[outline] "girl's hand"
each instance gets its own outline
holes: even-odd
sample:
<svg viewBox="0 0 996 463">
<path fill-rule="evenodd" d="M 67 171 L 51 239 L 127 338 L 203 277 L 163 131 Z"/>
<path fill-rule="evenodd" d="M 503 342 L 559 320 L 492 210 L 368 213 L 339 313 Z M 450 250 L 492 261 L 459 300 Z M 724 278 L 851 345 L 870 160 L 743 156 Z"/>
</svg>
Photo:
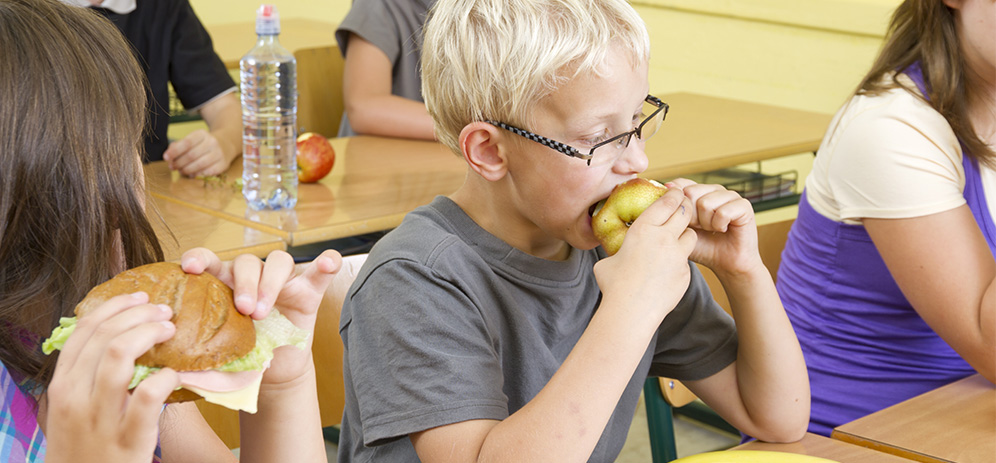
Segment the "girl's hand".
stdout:
<svg viewBox="0 0 996 463">
<path fill-rule="evenodd" d="M 677 179 L 667 185 L 680 187 L 695 209 L 695 214 L 689 225 L 698 235 L 697 245 L 689 258 L 694 261 L 704 265 L 717 272 L 744 273 L 763 265 L 758 250 L 758 240 L 752 204 L 734 191 L 728 190 L 719 185 L 699 184 L 687 179 Z"/>
<path fill-rule="evenodd" d="M 129 393 L 128 386 L 133 374 L 135 360 L 156 344 L 172 338 L 176 328 L 170 321 L 173 312 L 169 307 L 148 304 L 148 294 L 140 292 L 112 298 L 80 320 L 59 356 L 53 378 L 44 396 L 47 462 L 64 462 L 151 461 L 158 439 L 158 422 L 165 400 L 179 384 L 178 375 L 173 370 L 163 369 L 146 379 Z"/>
<path fill-rule="evenodd" d="M 187 273 L 200 273 L 206 271 L 213 274 L 234 289 L 236 308 L 255 319 L 263 319 L 275 307 L 294 324 L 312 334 L 304 350 L 290 347 L 280 347 L 274 351 L 275 355 L 263 378 L 263 384 L 278 384 L 295 380 L 314 368 L 311 359 L 311 346 L 317 310 L 326 289 L 341 266 L 341 256 L 335 250 L 326 250 L 295 277 L 295 265 L 292 257 L 284 251 L 274 251 L 268 255 L 265 264 L 257 257 L 250 255 L 242 255 L 229 262 L 223 262 L 212 252 L 203 248 L 195 248 L 183 254 L 180 264 Z"/>
</svg>

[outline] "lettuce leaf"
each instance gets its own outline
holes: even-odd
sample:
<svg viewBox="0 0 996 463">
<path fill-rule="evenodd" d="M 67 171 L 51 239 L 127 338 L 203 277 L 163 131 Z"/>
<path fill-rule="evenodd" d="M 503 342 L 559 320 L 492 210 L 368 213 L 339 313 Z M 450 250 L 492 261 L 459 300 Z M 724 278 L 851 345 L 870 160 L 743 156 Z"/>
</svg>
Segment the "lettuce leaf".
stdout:
<svg viewBox="0 0 996 463">
<path fill-rule="evenodd" d="M 75 330 L 77 321 L 76 317 L 63 317 L 59 319 L 60 325 L 54 329 L 50 337 L 43 342 L 42 347 L 43 352 L 46 356 L 57 350 L 61 350 L 69 337 Z"/>
<path fill-rule="evenodd" d="M 307 331 L 297 327 L 284 316 L 276 310 L 272 310 L 264 320 L 254 320 L 256 332 L 256 345 L 248 354 L 216 368 L 220 371 L 233 372 L 265 369 L 274 355 L 273 351 L 278 347 L 288 345 L 304 350 L 309 335 Z M 60 319 L 60 325 L 53 330 L 52 335 L 42 343 L 43 352 L 47 355 L 56 350 L 61 350 L 69 337 L 75 329 L 77 321 L 76 317 L 65 317 Z M 150 375 L 156 372 L 159 368 L 136 365 L 129 388 L 133 388 Z"/>
</svg>

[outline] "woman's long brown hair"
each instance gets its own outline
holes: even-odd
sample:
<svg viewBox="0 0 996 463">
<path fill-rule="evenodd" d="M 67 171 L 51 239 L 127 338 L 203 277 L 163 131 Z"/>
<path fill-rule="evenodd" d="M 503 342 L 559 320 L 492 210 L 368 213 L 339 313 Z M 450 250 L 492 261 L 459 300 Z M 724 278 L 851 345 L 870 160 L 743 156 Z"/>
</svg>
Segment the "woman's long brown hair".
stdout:
<svg viewBox="0 0 996 463">
<path fill-rule="evenodd" d="M 896 10 L 892 17 L 883 47 L 871 69 L 858 86 L 857 94 L 876 94 L 899 86 L 922 99 L 920 92 L 896 80 L 896 71 L 901 71 L 918 61 L 928 84 L 928 103 L 944 117 L 971 156 L 996 169 L 996 153 L 979 136 L 968 117 L 968 100 L 972 92 L 968 81 L 966 67 L 955 27 L 954 12 L 941 0 L 905 0 Z"/>
<path fill-rule="evenodd" d="M 957 137 L 967 149 L 969 155 L 996 169 L 996 153 L 976 132 L 968 116 L 968 100 L 972 93 L 964 59 L 955 25 L 954 12 L 940 0 L 905 0 L 893 14 L 883 48 L 872 67 L 858 87 L 857 94 L 876 94 L 889 89 L 901 87 L 922 98 L 919 92 L 897 81 L 894 73 L 905 69 L 916 62 L 920 63 L 924 78 L 928 83 L 928 103 L 946 119 Z"/>
<path fill-rule="evenodd" d="M 44 387 L 50 381 L 56 358 L 42 355 L 39 346 L 63 316 L 69 316 L 88 290 L 124 268 L 160 260 L 164 256 L 152 227 L 144 212 L 140 159 L 146 107 L 145 78 L 131 49 L 117 29 L 109 22 L 87 9 L 68 6 L 53 0 L 0 0 L 0 175 L 0 358 L 6 368 Z"/>
</svg>

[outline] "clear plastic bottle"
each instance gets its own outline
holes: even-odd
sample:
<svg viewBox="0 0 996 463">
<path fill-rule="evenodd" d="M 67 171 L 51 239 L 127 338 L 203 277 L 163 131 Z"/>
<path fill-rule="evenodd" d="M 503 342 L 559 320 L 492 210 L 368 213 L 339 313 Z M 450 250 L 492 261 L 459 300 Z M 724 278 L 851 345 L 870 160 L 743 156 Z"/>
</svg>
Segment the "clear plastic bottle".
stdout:
<svg viewBox="0 0 996 463">
<path fill-rule="evenodd" d="M 256 30 L 258 37 L 256 45 L 240 60 L 241 99 L 243 123 L 243 194 L 249 206 L 255 210 L 269 209 L 274 210 L 293 208 L 297 201 L 298 179 L 296 161 L 297 101 L 296 61 L 293 55 L 280 44 L 277 38 L 280 30 L 278 13 L 275 7 L 263 4 L 257 11 Z"/>
</svg>

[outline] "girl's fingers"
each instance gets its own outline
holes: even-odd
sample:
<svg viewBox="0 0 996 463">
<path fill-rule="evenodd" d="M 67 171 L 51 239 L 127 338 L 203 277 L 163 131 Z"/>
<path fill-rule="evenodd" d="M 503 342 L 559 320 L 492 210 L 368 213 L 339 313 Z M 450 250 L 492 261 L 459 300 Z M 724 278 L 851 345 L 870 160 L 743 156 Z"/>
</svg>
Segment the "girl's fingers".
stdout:
<svg viewBox="0 0 996 463">
<path fill-rule="evenodd" d="M 252 314 L 253 318 L 258 319 L 264 318 L 268 315 L 281 291 L 294 274 L 295 268 L 294 260 L 288 253 L 281 251 L 274 251 L 267 256 L 265 265 L 262 269 L 262 276 L 258 279 L 257 298 L 255 310 Z"/>
<path fill-rule="evenodd" d="M 337 251 L 329 249 L 322 252 L 310 265 L 309 264 L 298 278 L 304 280 L 313 288 L 323 293 L 325 289 L 332 281 L 336 273 L 342 268 L 342 257 Z"/>
<path fill-rule="evenodd" d="M 116 336 L 108 342 L 99 361 L 92 370 L 94 377 L 91 398 L 96 403 L 115 405 L 106 407 L 106 413 L 115 416 L 120 413 L 122 404 L 111 402 L 116 398 L 120 397 L 121 392 L 126 390 L 132 378 L 136 359 L 150 349 L 153 345 L 167 340 L 175 334 L 175 326 L 169 321 L 155 321 L 138 325 Z"/>
<path fill-rule="evenodd" d="M 113 297 L 90 313 L 85 319 L 78 320 L 77 325 L 73 333 L 66 342 L 59 356 L 58 365 L 63 365 L 63 368 L 70 368 L 76 361 L 80 352 L 80 348 L 88 342 L 94 331 L 103 321 L 120 312 L 134 306 L 147 303 L 150 297 L 144 292 L 138 292 L 130 294 Z"/>
<path fill-rule="evenodd" d="M 233 286 L 234 282 L 231 277 L 230 264 L 220 260 L 216 254 L 205 248 L 194 248 L 185 252 L 181 258 L 181 268 L 187 273 L 194 274 L 209 273 L 215 276 L 231 287 Z"/>
<path fill-rule="evenodd" d="M 157 431 L 159 418 L 164 402 L 173 391 L 180 386 L 179 375 L 172 369 L 165 368 L 148 377 L 133 390 L 128 400 L 128 404 L 122 421 L 125 428 L 130 435 L 128 441 L 133 442 L 143 442 L 146 436 L 140 435 L 150 430 Z"/>
<path fill-rule="evenodd" d="M 230 270 L 231 286 L 234 292 L 236 307 L 241 314 L 251 315 L 258 309 L 258 293 L 260 281 L 263 270 L 263 262 L 257 257 L 248 254 L 244 254 L 236 257 L 231 263 Z"/>
<path fill-rule="evenodd" d="M 172 310 L 168 306 L 145 304 L 129 307 L 106 318 L 105 308 L 116 309 L 118 302 L 116 297 L 103 304 L 98 309 L 79 320 L 76 329 L 67 341 L 60 356 L 57 367 L 68 373 L 81 377 L 92 373 L 99 364 L 109 344 L 118 336 L 129 331 L 142 324 L 168 322 L 172 316 Z M 135 359 L 154 344 L 149 344 L 146 348 L 131 359 L 133 364 Z"/>
</svg>

